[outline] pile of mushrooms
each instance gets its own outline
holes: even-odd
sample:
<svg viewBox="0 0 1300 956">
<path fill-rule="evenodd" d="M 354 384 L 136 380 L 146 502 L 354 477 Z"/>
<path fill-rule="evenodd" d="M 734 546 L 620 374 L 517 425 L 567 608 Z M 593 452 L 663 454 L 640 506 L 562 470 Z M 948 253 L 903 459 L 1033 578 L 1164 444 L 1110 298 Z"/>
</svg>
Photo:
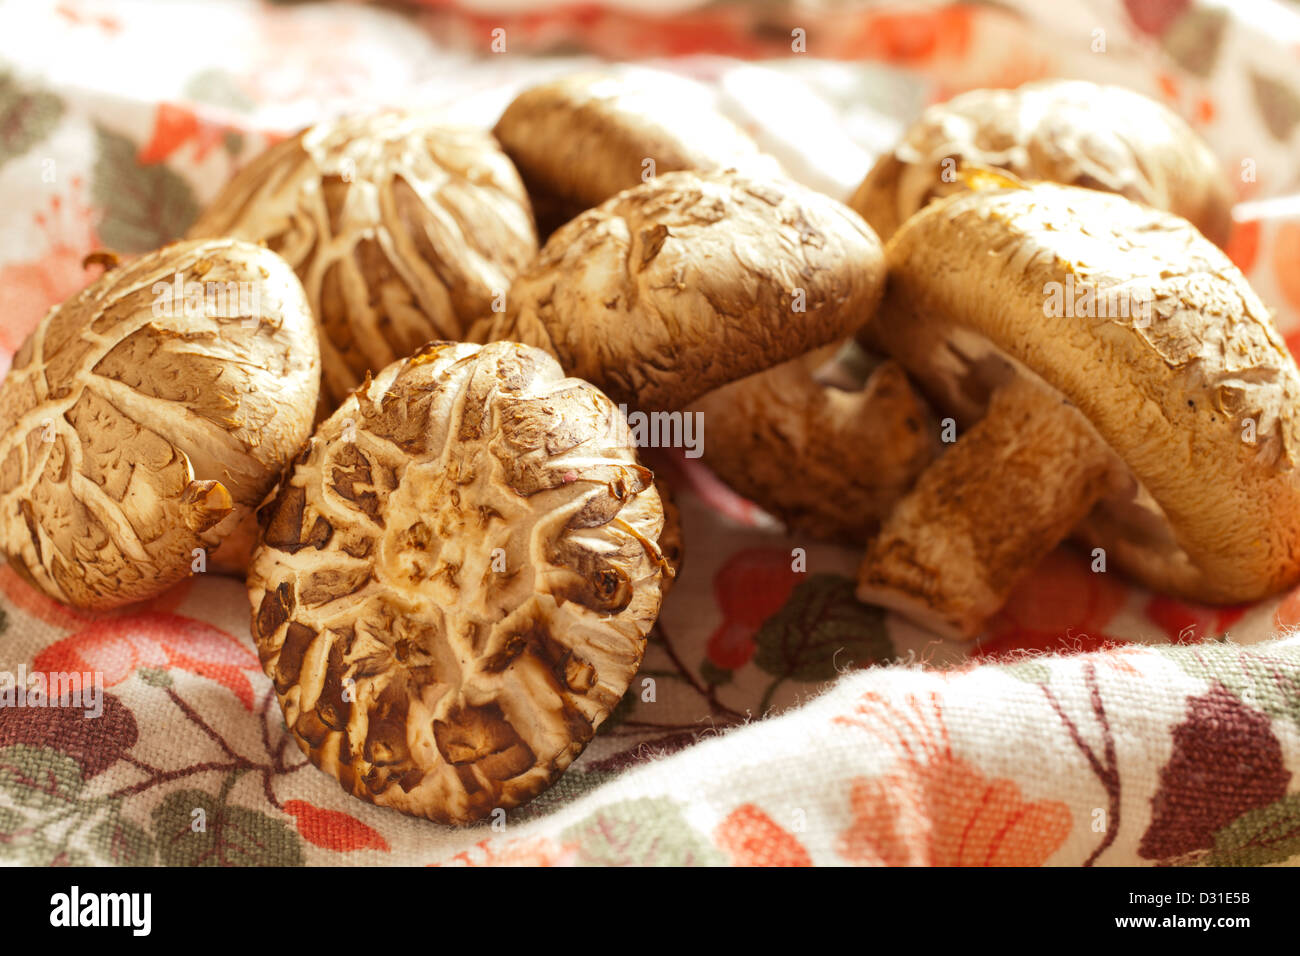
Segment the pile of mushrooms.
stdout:
<svg viewBox="0 0 1300 956">
<path fill-rule="evenodd" d="M 469 824 L 532 799 L 578 756 L 630 685 L 684 548 L 670 494 L 640 459 L 625 416 L 632 410 L 702 412 L 705 462 L 730 486 L 802 534 L 864 548 L 858 595 L 948 635 L 972 638 L 1041 557 L 1071 535 L 1152 590 L 1225 604 L 1262 598 L 1300 580 L 1300 374 L 1259 298 L 1223 253 L 1230 195 L 1207 148 L 1168 110 L 1127 91 L 1065 81 L 970 93 L 927 110 L 845 204 L 793 182 L 689 82 L 640 74 L 568 76 L 521 93 L 489 134 L 399 112 L 328 121 L 268 150 L 230 181 L 183 241 L 119 265 L 44 318 L 0 386 L 0 543 L 14 568 L 44 593 L 76 607 L 106 608 L 150 597 L 208 564 L 246 575 L 254 639 L 292 735 L 310 759 L 356 797 L 444 823 Z"/>
</svg>

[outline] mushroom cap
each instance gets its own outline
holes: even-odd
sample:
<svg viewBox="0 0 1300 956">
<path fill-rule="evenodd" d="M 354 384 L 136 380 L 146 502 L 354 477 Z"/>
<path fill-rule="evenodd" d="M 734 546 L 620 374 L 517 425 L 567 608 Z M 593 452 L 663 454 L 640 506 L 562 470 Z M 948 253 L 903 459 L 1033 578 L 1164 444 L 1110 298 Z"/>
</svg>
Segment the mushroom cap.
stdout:
<svg viewBox="0 0 1300 956">
<path fill-rule="evenodd" d="M 656 543 L 665 519 L 650 471 L 639 465 L 622 415 L 590 384 L 565 377 L 552 358 L 525 345 L 435 343 L 390 366 L 352 395 L 318 429 L 275 495 L 258 513 L 266 528 L 248 576 L 255 639 L 293 735 L 309 758 L 355 796 L 440 822 L 462 824 L 517 805 L 543 790 L 578 755 L 628 687 L 659 609 L 665 561 Z"/>
<path fill-rule="evenodd" d="M 386 113 L 337 119 L 316 126 L 269 149 L 234 176 L 190 230 L 191 237 L 226 235 L 265 243 L 289 262 L 301 278 L 320 326 L 324 397 L 330 410 L 365 377 L 434 339 L 460 339 L 468 323 L 490 310 L 494 298 L 505 293 L 516 274 L 537 252 L 537 240 L 526 193 L 516 170 L 487 131 L 439 125 L 418 114 Z"/>
<path fill-rule="evenodd" d="M 1263 303 L 1228 258 L 1186 221 L 1112 194 L 1044 183 L 1025 188 L 995 188 L 950 197 L 931 204 L 903 225 L 888 244 L 889 287 L 871 330 L 874 341 L 895 356 L 940 406 L 968 423 L 980 417 L 992 390 L 1017 375 L 1034 376 L 1076 407 L 1115 454 L 1123 486 L 1095 507 L 1081 533 L 1106 550 L 1109 559 L 1152 588 L 1207 602 L 1251 601 L 1284 587 L 1300 576 L 1299 372 Z"/>
<path fill-rule="evenodd" d="M 961 163 L 1003 169 L 1023 179 L 1045 180 L 1116 193 L 1184 217 L 1220 246 L 1228 240 L 1232 194 L 1215 156 L 1183 119 L 1163 105 L 1128 89 L 1075 80 L 1046 80 L 1026 84 L 1014 90 L 977 89 L 928 108 L 907 131 L 898 147 L 880 158 L 849 202 L 885 240 L 910 216 L 933 199 L 963 190 L 953 174 Z M 944 160 L 953 159 L 945 178 Z"/>
<path fill-rule="evenodd" d="M 511 288 L 504 312 L 474 328 L 475 339 L 520 341 L 552 352 L 569 373 L 592 382 L 616 400 L 644 409 L 676 410 L 720 385 L 770 367 L 845 336 L 870 318 L 882 292 L 884 271 L 881 243 L 861 218 L 839 202 L 789 181 L 753 179 L 736 173 L 675 172 L 623 192 L 561 227 Z"/>
<path fill-rule="evenodd" d="M 287 264 L 271 251 L 245 242 L 222 239 L 174 243 L 116 268 L 47 314 L 20 348 L 0 390 L 0 539 L 13 567 L 50 597 L 81 608 L 106 608 L 150 597 L 191 573 L 195 549 L 212 549 L 261 501 L 310 433 L 319 385 L 320 365 L 313 320 L 301 285 Z"/>
<path fill-rule="evenodd" d="M 827 346 L 771 369 L 723 386 L 698 400 L 691 408 L 703 414 L 708 436 L 704 446 L 704 462 L 730 487 L 785 523 L 790 530 L 861 546 L 875 532 L 896 501 L 908 490 L 938 451 L 930 412 L 896 361 L 878 364 L 862 386 L 851 390 L 821 383 L 814 374 L 835 357 L 836 346 Z"/>
<path fill-rule="evenodd" d="M 493 131 L 519 169 L 532 194 L 556 201 L 574 215 L 644 181 L 645 177 L 674 171 L 736 169 L 763 176 L 781 175 L 777 160 L 761 153 L 752 138 L 714 108 L 708 88 L 668 73 L 639 71 L 618 74 L 593 72 L 571 74 L 525 90 L 508 106 Z M 645 160 L 653 160 L 654 168 L 648 171 Z"/>
</svg>

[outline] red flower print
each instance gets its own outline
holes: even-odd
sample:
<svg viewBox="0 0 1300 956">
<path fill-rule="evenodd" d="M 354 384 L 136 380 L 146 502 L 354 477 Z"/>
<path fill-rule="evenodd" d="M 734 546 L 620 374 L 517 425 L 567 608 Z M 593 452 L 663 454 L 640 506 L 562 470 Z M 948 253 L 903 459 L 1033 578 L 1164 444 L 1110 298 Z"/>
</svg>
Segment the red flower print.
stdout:
<svg viewBox="0 0 1300 956">
<path fill-rule="evenodd" d="M 841 835 L 836 848 L 844 858 L 858 865 L 997 866 L 1042 866 L 1068 838 L 1072 823 L 1069 807 L 1060 801 L 1026 799 L 1013 780 L 988 777 L 973 765 L 953 753 L 937 693 L 921 698 L 909 695 L 902 707 L 872 691 L 862 696 L 852 715 L 834 718 L 836 723 L 862 727 L 888 745 L 898 758 L 893 770 L 879 777 L 851 780 L 849 798 L 853 822 Z"/>
<path fill-rule="evenodd" d="M 754 548 L 740 551 L 733 555 L 714 576 L 714 591 L 717 604 L 724 619 L 709 639 L 707 646 L 708 660 L 719 668 L 736 669 L 748 662 L 755 650 L 754 635 L 762 624 L 785 605 L 799 576 L 793 569 L 790 551 L 774 548 Z"/>
<path fill-rule="evenodd" d="M 1162 94 L 1167 100 L 1174 101 L 1180 100 L 1181 92 L 1181 86 L 1177 77 L 1169 73 L 1161 71 L 1156 73 L 1156 79 Z"/>
<path fill-rule="evenodd" d="M 734 865 L 749 867 L 806 867 L 812 865 L 810 856 L 798 839 L 774 821 L 769 815 L 753 804 L 743 804 L 732 811 L 714 831 L 714 841 L 731 856 Z"/>
<path fill-rule="evenodd" d="M 34 667 L 44 671 L 89 671 L 101 673 L 106 686 L 115 686 L 128 678 L 140 667 L 179 669 L 211 679 L 231 690 L 251 712 L 253 705 L 253 687 L 245 671 L 261 669 L 257 657 L 229 634 L 204 622 L 176 615 L 147 612 L 131 616 L 95 622 L 78 633 L 49 646 L 37 656 Z"/>
<path fill-rule="evenodd" d="M 1300 625 L 1300 586 L 1288 593 L 1277 606 L 1274 615 L 1274 623 L 1277 631 L 1281 632 L 1293 629 Z M 1280 632 L 1277 636 L 1281 636 Z"/>
<path fill-rule="evenodd" d="M 460 852 L 443 862 L 430 865 L 437 866 L 493 867 L 547 867 L 571 865 L 577 851 L 577 844 L 557 843 L 546 837 L 510 841 L 498 847 L 490 840 L 484 840 L 477 843 L 473 849 Z"/>
<path fill-rule="evenodd" d="M 88 13 L 84 11 L 77 5 L 65 2 L 56 5 L 55 12 L 74 25 L 81 25 L 94 26 L 109 34 L 114 34 L 121 31 L 121 22 L 114 17 L 100 13 Z"/>
<path fill-rule="evenodd" d="M 1249 273 L 1254 266 L 1258 254 L 1260 239 L 1261 223 L 1257 220 L 1242 222 L 1234 222 L 1225 251 L 1234 264 L 1245 274 Z"/>
<path fill-rule="evenodd" d="M 1061 547 L 1050 554 L 1015 589 L 1004 606 L 989 624 L 986 635 L 971 653 L 972 658 L 1004 657 L 1010 652 L 1023 650 L 1088 651 L 1111 647 L 1123 642 L 1106 634 L 1104 629 L 1125 603 L 1128 591 L 1114 573 L 1092 572 L 1089 560 L 1074 552 Z"/>
<path fill-rule="evenodd" d="M 72 177 L 70 197 L 52 196 L 46 211 L 34 214 L 34 222 L 46 238 L 47 250 L 34 259 L 10 263 L 0 270 L 0 375 L 7 372 L 14 353 L 50 308 L 82 289 L 97 277 L 99 272 L 83 268 L 83 257 L 101 244 L 92 224 L 91 210 L 77 199 L 82 184 L 79 177 Z"/>
<path fill-rule="evenodd" d="M 184 579 L 161 594 L 144 601 L 109 610 L 87 611 L 61 604 L 30 585 L 17 575 L 10 564 L 0 565 L 0 593 L 14 606 L 26 613 L 56 627 L 66 630 L 76 630 L 92 622 L 139 614 L 145 611 L 172 613 L 187 598 L 193 585 L 193 578 Z"/>
<path fill-rule="evenodd" d="M 370 849 L 389 852 L 391 847 L 377 831 L 346 813 L 317 807 L 300 800 L 292 800 L 285 803 L 284 809 L 295 818 L 298 831 L 310 843 L 327 849 L 343 852 Z"/>
<path fill-rule="evenodd" d="M 929 11 L 891 11 L 866 13 L 859 22 L 858 28 L 847 39 L 845 52 L 862 58 L 878 60 L 899 65 L 920 66 L 942 59 L 954 60 L 962 58 L 970 47 L 973 13 L 966 5 L 953 5 Z"/>
<path fill-rule="evenodd" d="M 1174 644 L 1193 644 L 1221 636 L 1246 613 L 1250 606 L 1214 607 L 1181 601 L 1170 597 L 1158 596 L 1152 598 L 1144 608 L 1147 617 L 1161 628 Z"/>
<path fill-rule="evenodd" d="M 194 146 L 194 160 L 201 162 L 215 145 L 220 144 L 231 127 L 202 119 L 191 109 L 185 106 L 169 103 L 160 103 L 155 112 L 153 129 L 150 138 L 140 149 L 137 157 L 140 164 L 152 164 L 165 161 L 184 145 L 192 142 Z"/>
<path fill-rule="evenodd" d="M 1285 300 L 1293 309 L 1300 310 L 1300 222 L 1286 222 L 1279 225 L 1274 236 L 1273 251 L 1273 267 L 1276 281 Z"/>
<path fill-rule="evenodd" d="M 1124 4 L 1134 25 L 1139 31 L 1152 36 L 1161 36 L 1169 27 L 1191 4 L 1191 0 L 1124 0 Z"/>
</svg>

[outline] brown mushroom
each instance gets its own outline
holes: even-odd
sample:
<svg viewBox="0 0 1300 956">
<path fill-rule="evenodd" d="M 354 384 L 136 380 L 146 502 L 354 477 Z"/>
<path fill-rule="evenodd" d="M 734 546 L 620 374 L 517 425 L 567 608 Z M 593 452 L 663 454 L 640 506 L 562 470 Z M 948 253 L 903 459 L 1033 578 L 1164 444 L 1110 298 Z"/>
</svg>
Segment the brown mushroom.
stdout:
<svg viewBox="0 0 1300 956">
<path fill-rule="evenodd" d="M 781 370 L 760 372 L 710 393 L 698 403 L 710 430 L 705 459 L 732 487 L 803 532 L 862 543 L 929 458 L 930 436 L 918 433 L 921 403 L 896 365 L 883 370 L 874 386 L 838 392 L 821 386 L 810 376 L 818 364 L 800 358 Z M 709 105 L 709 91 L 670 75 L 641 72 L 633 75 L 575 74 L 531 88 L 516 98 L 496 126 L 496 135 L 520 169 L 541 222 L 544 209 L 560 223 L 658 172 L 736 168 L 758 175 L 778 175 L 777 161 L 760 153 L 752 140 Z M 877 282 L 882 275 L 883 254 L 869 268 Z M 787 480 L 793 468 L 804 480 Z M 870 317 L 863 311 L 856 325 Z"/>
<path fill-rule="evenodd" d="M 80 293 L 51 311 L 22 345 L 0 390 L 0 538 L 11 565 L 34 585 L 59 601 L 83 608 L 107 608 L 152 596 L 206 564 L 206 556 L 257 506 L 310 433 L 321 368 L 312 319 L 302 287 L 286 263 L 268 249 L 226 239 L 176 243 L 111 270 Z"/>
<path fill-rule="evenodd" d="M 727 385 L 701 398 L 690 408 L 705 416 L 704 462 L 734 490 L 784 522 L 790 530 L 861 546 L 877 531 L 882 520 L 937 454 L 938 436 L 928 408 L 896 361 L 884 361 L 858 381 L 850 379 L 841 386 L 822 383 L 818 372 L 835 361 L 835 346 L 824 347 L 772 369 Z"/>
<path fill-rule="evenodd" d="M 463 824 L 518 805 L 547 787 L 577 756 L 623 694 L 640 663 L 647 633 L 657 618 L 666 563 L 658 545 L 665 518 L 651 473 L 639 464 L 619 411 L 595 387 L 564 376 L 552 358 L 525 345 L 436 343 L 387 368 L 347 399 L 318 430 L 260 516 L 266 528 L 248 577 L 255 640 L 293 736 L 310 759 L 356 797 L 441 822 Z"/>
<path fill-rule="evenodd" d="M 567 372 L 595 383 L 614 399 L 642 409 L 677 410 L 713 388 L 780 363 L 847 335 L 870 316 L 881 293 L 883 274 L 880 243 L 862 220 L 844 205 L 789 181 L 751 179 L 736 173 L 675 172 L 623 192 L 560 228 L 510 290 L 505 312 L 474 327 L 475 341 L 514 340 L 538 346 L 556 355 Z"/>
<path fill-rule="evenodd" d="M 577 214 L 659 174 L 683 170 L 717 171 L 731 168 L 761 176 L 780 175 L 779 163 L 760 152 L 752 139 L 713 107 L 709 90 L 682 78 L 659 72 L 573 73 L 527 89 L 509 105 L 493 131 L 522 174 L 546 234 Z"/>
<path fill-rule="evenodd" d="M 1051 181 L 1111 192 L 1184 217 L 1220 246 L 1228 240 L 1232 194 L 1213 153 L 1181 118 L 1164 106 L 1128 89 L 1074 80 L 1046 80 L 1027 84 L 1013 90 L 975 89 L 927 109 L 907 131 L 897 147 L 879 159 L 849 202 L 886 241 L 906 219 L 933 199 L 962 191 L 958 171 L 962 164 L 1002 169 L 1022 179 Z"/>
<path fill-rule="evenodd" d="M 666 597 L 672 585 L 679 577 L 684 561 L 685 549 L 680 510 L 676 503 L 675 495 L 670 485 L 661 476 L 656 476 L 654 482 L 660 501 L 664 516 L 664 522 L 657 543 L 666 564 L 668 573 L 664 574 L 661 580 L 661 593 Z"/>
<path fill-rule="evenodd" d="M 1300 574 L 1300 373 L 1261 301 L 1228 258 L 1184 220 L 1113 195 L 1064 186 L 988 188 L 934 202 L 902 226 L 888 245 L 889 287 L 870 332 L 896 358 L 940 406 L 970 428 L 922 477 L 873 539 L 861 569 L 859 595 L 961 636 L 973 636 L 1024 573 L 1072 529 L 1103 552 L 1107 570 L 1122 569 L 1152 589 L 1199 601 L 1231 603 L 1255 600 L 1292 584 Z"/>
<path fill-rule="evenodd" d="M 377 371 L 432 339 L 460 339 L 468 323 L 490 310 L 538 247 L 523 182 L 488 132 L 440 125 L 415 114 L 388 113 L 374 116 L 350 117 L 323 123 L 269 149 L 233 177 L 189 231 L 191 237 L 226 235 L 265 243 L 288 260 L 302 280 L 320 327 L 325 411 L 330 410 L 371 371 Z"/>
</svg>

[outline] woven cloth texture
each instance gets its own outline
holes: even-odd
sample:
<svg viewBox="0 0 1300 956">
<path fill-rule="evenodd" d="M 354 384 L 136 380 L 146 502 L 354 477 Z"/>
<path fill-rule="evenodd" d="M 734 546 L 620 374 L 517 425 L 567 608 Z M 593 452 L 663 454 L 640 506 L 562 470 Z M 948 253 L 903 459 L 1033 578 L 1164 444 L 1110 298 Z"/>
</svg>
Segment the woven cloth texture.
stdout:
<svg viewBox="0 0 1300 956">
<path fill-rule="evenodd" d="M 660 452 L 649 463 L 680 489 L 687 564 L 651 638 L 643 671 L 582 758 L 535 802 L 471 829 L 449 829 L 350 799 L 291 743 L 249 637 L 247 600 L 241 581 L 204 573 L 144 605 L 95 616 L 54 605 L 0 564 L 0 862 L 35 864 L 499 864 L 994 865 L 1274 864 L 1300 859 L 1300 642 L 1288 635 L 1300 618 L 1300 590 L 1249 607 L 1213 608 L 1150 595 L 1062 547 L 1029 576 L 976 644 L 947 642 L 852 599 L 858 551 L 788 536 L 688 457 Z M 521 86 L 611 56 L 694 76 L 801 181 L 843 197 L 922 106 L 970 88 L 1065 74 L 1125 84 L 1171 105 L 1207 137 L 1254 215 L 1239 221 L 1228 251 L 1271 305 L 1291 346 L 1300 341 L 1300 220 L 1269 216 L 1261 201 L 1300 192 L 1300 13 L 1279 14 L 1270 24 L 1192 3 L 946 5 L 899 10 L 876 4 L 685 4 L 668 20 L 647 0 L 574 14 L 507 16 L 471 4 L 377 8 L 356 4 L 167 3 L 158 6 L 0 0 L 0 372 L 43 313 L 89 281 L 81 260 L 93 248 L 139 253 L 179 236 L 230 175 L 270 143 L 319 118 L 356 109 L 417 105 L 486 127 Z M 94 708 L 42 705 L 45 674 L 97 674 L 105 694 Z M 791 56 L 785 36 L 803 29 L 808 53 Z M 506 52 L 489 51 L 495 28 L 505 29 Z"/>
</svg>

